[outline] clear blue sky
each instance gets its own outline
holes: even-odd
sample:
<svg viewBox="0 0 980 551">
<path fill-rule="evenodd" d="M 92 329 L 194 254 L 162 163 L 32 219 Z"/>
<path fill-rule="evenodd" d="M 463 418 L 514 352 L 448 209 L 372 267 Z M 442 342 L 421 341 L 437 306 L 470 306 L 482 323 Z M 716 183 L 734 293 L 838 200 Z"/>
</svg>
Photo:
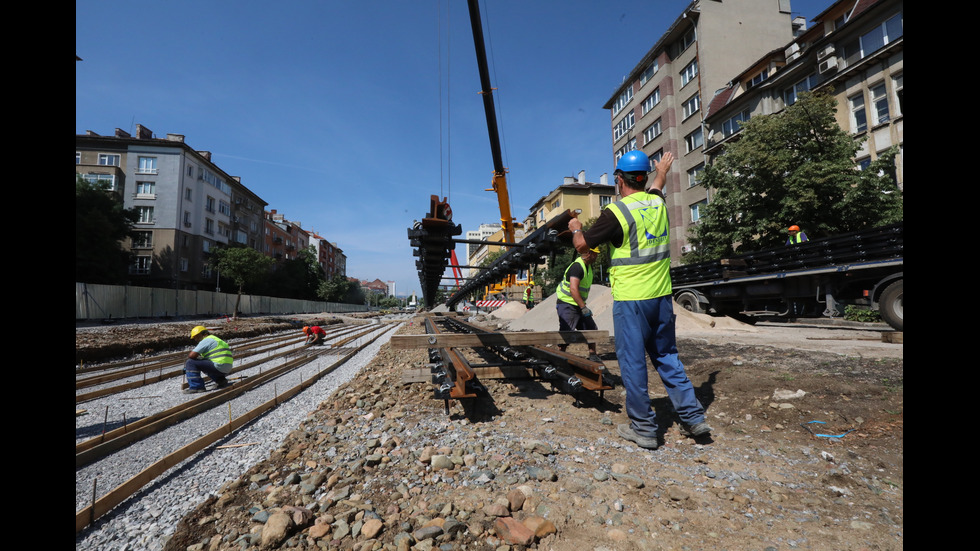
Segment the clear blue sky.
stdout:
<svg viewBox="0 0 980 551">
<path fill-rule="evenodd" d="M 76 113 L 76 135 L 90 131 L 110 136 L 117 127 L 133 133 L 139 123 L 158 135 L 183 134 L 189 147 L 212 152 L 212 161 L 290 219 L 336 243 L 347 254 L 347 275 L 367 280 L 395 281 L 398 295 L 421 291 L 406 228 L 427 213 L 430 195 L 446 196 L 464 232 L 499 220 L 496 195 L 489 191 L 493 166 L 466 1 L 444 0 L 147 1 L 143 0 L 76 0 Z M 537 199 L 583 169 L 589 182 L 612 170 L 610 113 L 602 108 L 618 84 L 688 4 L 688 0 L 665 0 L 612 4 L 598 0 L 480 0 L 513 216 L 520 222 Z M 793 11 L 809 20 L 832 4 L 831 0 L 792 0 Z M 455 249 L 465 264 L 465 244 Z"/>
</svg>

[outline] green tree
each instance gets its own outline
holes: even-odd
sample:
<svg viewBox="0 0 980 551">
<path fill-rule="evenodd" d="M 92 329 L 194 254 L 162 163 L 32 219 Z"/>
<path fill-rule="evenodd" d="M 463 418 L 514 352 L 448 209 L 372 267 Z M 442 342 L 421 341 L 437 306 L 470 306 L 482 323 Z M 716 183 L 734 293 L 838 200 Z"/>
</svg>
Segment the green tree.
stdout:
<svg viewBox="0 0 980 551">
<path fill-rule="evenodd" d="M 836 103 L 833 97 L 820 93 L 802 93 L 796 102 L 780 113 L 754 117 L 744 123 L 738 140 L 726 145 L 724 153 L 703 171 L 700 181 L 709 191 L 711 198 L 700 221 L 691 232 L 696 251 L 685 256 L 685 262 L 700 262 L 734 254 L 778 246 L 785 243 L 787 226 L 800 225 L 811 239 L 888 224 L 903 218 L 902 194 L 892 177 L 895 150 L 885 152 L 865 170 L 857 170 L 854 159 L 862 143 L 839 127 L 835 119 Z"/>
<path fill-rule="evenodd" d="M 76 175 L 76 282 L 112 284 L 122 284 L 126 282 L 132 255 L 121 247 L 122 240 L 131 236 L 132 229 L 139 216 L 135 209 L 125 209 L 121 201 L 114 197 L 105 183 L 90 183 Z"/>
<path fill-rule="evenodd" d="M 295 259 L 284 260 L 280 263 L 270 279 L 270 295 L 307 300 L 316 300 L 319 296 L 319 289 L 325 278 L 323 271 L 317 260 L 315 249 L 311 246 L 300 251 Z"/>
<path fill-rule="evenodd" d="M 343 302 L 349 291 L 352 283 L 345 277 L 339 274 L 329 279 L 326 279 L 320 283 L 317 293 L 319 297 L 328 302 L 334 302 L 339 303 Z"/>
<path fill-rule="evenodd" d="M 241 296 L 246 286 L 255 285 L 267 276 L 273 264 L 273 259 L 249 247 L 237 244 L 216 248 L 212 254 L 211 263 L 213 267 L 220 271 L 221 275 L 230 279 L 236 284 L 238 290 L 234 312 L 234 318 L 239 315 Z"/>
</svg>

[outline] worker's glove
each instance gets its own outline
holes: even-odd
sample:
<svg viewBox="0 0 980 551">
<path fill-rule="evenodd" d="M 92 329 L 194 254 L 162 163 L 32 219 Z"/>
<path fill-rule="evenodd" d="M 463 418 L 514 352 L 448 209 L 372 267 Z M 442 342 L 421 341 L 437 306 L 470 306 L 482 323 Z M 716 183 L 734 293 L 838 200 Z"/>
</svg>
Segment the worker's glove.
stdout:
<svg viewBox="0 0 980 551">
<path fill-rule="evenodd" d="M 591 310 L 587 307 L 583 307 L 582 310 L 582 315 L 586 317 L 590 317 L 593 315 L 592 314 Z"/>
</svg>

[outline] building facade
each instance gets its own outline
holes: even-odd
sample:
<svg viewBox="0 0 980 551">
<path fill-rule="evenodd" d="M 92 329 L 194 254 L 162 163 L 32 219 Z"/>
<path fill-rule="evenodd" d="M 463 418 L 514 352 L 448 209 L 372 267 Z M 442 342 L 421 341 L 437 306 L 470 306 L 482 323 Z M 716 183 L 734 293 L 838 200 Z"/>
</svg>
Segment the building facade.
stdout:
<svg viewBox="0 0 980 551">
<path fill-rule="evenodd" d="M 239 178 L 229 175 L 212 163 L 210 152 L 194 150 L 186 144 L 183 135 L 167 134 L 166 138 L 158 138 L 147 128 L 137 124 L 136 136 L 117 128 L 112 136 L 103 136 L 90 131 L 76 137 L 76 175 L 86 180 L 106 182 L 123 203 L 124 208 L 138 210 L 139 219 L 134 228 L 135 238 L 126 240 L 122 246 L 133 253 L 134 261 L 130 268 L 130 284 L 180 289 L 213 290 L 219 286 L 218 276 L 208 264 L 210 253 L 216 245 L 237 242 L 261 251 L 262 233 L 262 212 L 267 203 L 242 185 Z"/>
<path fill-rule="evenodd" d="M 609 183 L 607 173 L 601 174 L 599 183 L 587 182 L 584 171 L 580 171 L 576 177 L 565 177 L 562 184 L 544 196 L 538 199 L 529 209 L 530 213 L 523 223 L 528 234 L 553 218 L 563 213 L 567 210 L 580 211 L 579 217 L 583 222 L 598 217 L 601 209 L 615 200 L 616 194 L 615 186 Z"/>
<path fill-rule="evenodd" d="M 671 255 L 676 260 L 687 246 L 686 229 L 689 224 L 689 207 L 707 198 L 707 191 L 697 184 L 697 177 L 705 162 L 704 151 L 705 135 L 702 106 L 713 98 L 715 91 L 725 87 L 733 75 L 774 49 L 785 46 L 795 35 L 789 0 L 693 0 L 679 15 L 668 29 L 635 65 L 603 107 L 610 110 L 614 163 L 627 152 L 638 148 L 657 161 L 668 151 L 676 158 L 665 187 L 671 229 Z"/>
<path fill-rule="evenodd" d="M 310 241 L 310 235 L 302 228 L 300 223 L 287 220 L 282 214 L 278 213 L 276 209 L 264 212 L 265 226 L 264 253 L 277 261 L 283 261 L 297 259 L 300 251 L 306 248 Z"/>
</svg>

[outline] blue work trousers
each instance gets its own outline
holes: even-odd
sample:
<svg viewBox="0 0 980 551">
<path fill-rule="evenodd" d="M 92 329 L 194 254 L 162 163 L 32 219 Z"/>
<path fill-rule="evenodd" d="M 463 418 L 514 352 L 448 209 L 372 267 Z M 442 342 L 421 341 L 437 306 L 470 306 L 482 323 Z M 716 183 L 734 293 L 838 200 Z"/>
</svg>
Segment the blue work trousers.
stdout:
<svg viewBox="0 0 980 551">
<path fill-rule="evenodd" d="M 188 359 L 185 363 L 184 369 L 187 379 L 189 389 L 205 389 L 205 382 L 201 375 L 203 371 L 218 387 L 224 386 L 227 382 L 226 374 L 219 370 L 212 361 L 203 359 Z"/>
<path fill-rule="evenodd" d="M 689 426 L 704 421 L 704 408 L 697 399 L 692 385 L 678 356 L 676 342 L 672 296 L 667 296 L 638 301 L 615 301 L 613 307 L 616 352 L 622 379 L 627 393 L 626 410 L 631 422 L 631 427 L 638 435 L 646 437 L 656 437 L 658 428 L 648 389 L 648 374 L 646 356 L 649 356 L 681 421 Z"/>
</svg>

